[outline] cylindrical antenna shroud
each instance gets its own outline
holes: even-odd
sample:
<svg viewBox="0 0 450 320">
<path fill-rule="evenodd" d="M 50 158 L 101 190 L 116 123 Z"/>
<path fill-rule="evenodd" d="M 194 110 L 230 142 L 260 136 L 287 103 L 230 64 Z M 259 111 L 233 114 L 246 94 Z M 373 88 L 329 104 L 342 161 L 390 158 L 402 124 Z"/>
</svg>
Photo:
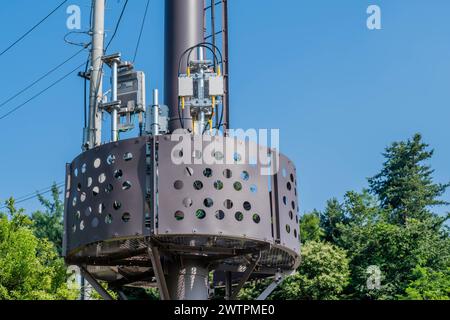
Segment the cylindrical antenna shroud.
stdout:
<svg viewBox="0 0 450 320">
<path fill-rule="evenodd" d="M 178 90 L 178 75 L 181 56 L 185 50 L 200 43 L 204 42 L 204 0 L 165 0 L 165 102 L 169 107 L 169 112 L 170 122 L 169 129 L 172 131 L 181 128 L 183 123 L 185 129 L 192 129 L 192 122 L 189 107 L 182 111 L 179 107 Z M 181 68 L 180 72 L 186 73 L 187 55 L 181 61 Z M 197 50 L 194 50 L 190 58 L 197 59 Z M 180 116 L 183 121 L 180 121 Z"/>
</svg>

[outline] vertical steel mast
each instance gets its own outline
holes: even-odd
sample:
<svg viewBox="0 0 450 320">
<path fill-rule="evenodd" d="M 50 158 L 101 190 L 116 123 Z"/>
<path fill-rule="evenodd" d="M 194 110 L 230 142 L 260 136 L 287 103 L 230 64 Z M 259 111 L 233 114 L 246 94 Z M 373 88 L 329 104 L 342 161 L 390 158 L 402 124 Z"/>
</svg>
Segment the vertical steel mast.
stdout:
<svg viewBox="0 0 450 320">
<path fill-rule="evenodd" d="M 187 121 L 184 121 L 186 129 L 192 129 L 192 124 L 190 110 L 187 108 L 179 112 L 178 87 L 178 82 L 180 59 L 183 52 L 187 49 L 200 43 L 204 42 L 204 21 L 203 17 L 204 11 L 204 0 L 165 0 L 165 103 L 169 106 L 170 128 L 171 131 L 181 128 L 180 116 Z M 186 67 L 186 57 L 181 62 L 181 66 Z M 182 69 L 181 72 L 187 71 Z"/>
<path fill-rule="evenodd" d="M 181 56 L 185 50 L 204 42 L 204 0 L 165 0 L 165 102 L 169 107 L 169 116 L 171 120 L 169 126 L 171 131 L 182 128 L 180 120 L 184 120 L 184 129 L 192 129 L 192 119 L 189 107 L 181 111 L 179 107 L 178 86 L 178 78 L 180 72 L 185 72 L 185 69 L 179 70 L 180 65 L 185 68 L 187 61 L 187 55 L 180 61 Z M 182 265 L 176 262 L 172 265 L 172 269 L 167 278 L 169 293 L 172 299 L 208 299 L 208 270 L 199 261 L 185 261 Z M 193 59 L 200 58 L 198 56 Z"/>
<path fill-rule="evenodd" d="M 224 129 L 225 131 L 230 128 L 229 99 L 230 101 L 229 94 L 229 63 L 228 59 L 229 55 L 229 50 L 228 27 L 228 0 L 222 0 L 222 43 L 224 59 L 223 64 L 224 62 L 224 71 L 223 69 L 224 77 L 224 88 L 225 92 L 223 104 L 224 104 Z"/>
<path fill-rule="evenodd" d="M 102 59 L 104 52 L 104 30 L 105 8 L 105 0 L 93 0 L 93 15 L 92 38 L 91 60 L 90 81 L 90 93 L 89 108 L 88 131 L 86 139 L 87 148 L 91 149 L 101 144 L 101 126 L 102 116 L 99 107 L 103 93 L 102 68 Z"/>
</svg>

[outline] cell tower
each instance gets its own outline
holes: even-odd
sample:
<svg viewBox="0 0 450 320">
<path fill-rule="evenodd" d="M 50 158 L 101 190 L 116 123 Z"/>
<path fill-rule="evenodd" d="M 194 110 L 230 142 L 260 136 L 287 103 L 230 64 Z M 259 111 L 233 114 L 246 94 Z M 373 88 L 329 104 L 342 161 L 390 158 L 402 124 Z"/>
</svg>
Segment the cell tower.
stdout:
<svg viewBox="0 0 450 320">
<path fill-rule="evenodd" d="M 97 282 L 104 281 L 122 297 L 123 286 L 157 286 L 162 299 L 188 300 L 209 299 L 215 288 L 224 288 L 225 299 L 234 299 L 247 281 L 260 278 L 273 278 L 273 282 L 258 299 L 265 299 L 284 277 L 297 268 L 300 258 L 296 170 L 292 162 L 276 150 L 260 145 L 248 139 L 240 140 L 229 135 L 228 44 L 228 9 L 226 0 L 205 4 L 205 0 L 165 0 L 165 105 L 160 102 L 158 90 L 153 90 L 153 103 L 147 106 L 144 73 L 135 70 L 131 63 L 123 61 L 120 54 L 104 55 L 104 24 L 105 0 L 93 0 L 93 13 L 91 67 L 87 76 L 90 81 L 89 127 L 85 129 L 83 153 L 66 166 L 64 256 L 67 264 L 79 266 L 85 278 L 106 299 L 112 298 Z M 103 93 L 103 70 L 111 68 L 111 86 L 109 100 Z M 102 141 L 102 118 L 111 119 L 111 135 L 107 142 Z M 132 130 L 137 124 L 140 131 L 135 138 L 120 140 L 121 133 Z M 222 28 L 216 32 L 216 23 L 220 19 Z M 212 27 L 205 28 L 209 18 Z"/>
</svg>

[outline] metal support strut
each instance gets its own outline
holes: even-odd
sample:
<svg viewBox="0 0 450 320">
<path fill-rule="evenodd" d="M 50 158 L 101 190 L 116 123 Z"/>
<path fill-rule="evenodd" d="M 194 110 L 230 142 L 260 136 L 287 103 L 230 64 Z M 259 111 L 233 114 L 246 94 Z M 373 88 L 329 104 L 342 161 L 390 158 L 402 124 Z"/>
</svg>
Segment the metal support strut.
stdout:
<svg viewBox="0 0 450 320">
<path fill-rule="evenodd" d="M 167 286 L 166 280 L 161 262 L 161 258 L 160 255 L 159 250 L 156 246 L 150 245 L 149 249 L 149 253 L 150 257 L 154 270 L 154 272 L 158 287 L 160 294 L 161 300 L 170 300 L 170 297 L 169 292 Z"/>
<path fill-rule="evenodd" d="M 262 301 L 267 299 L 272 292 L 282 283 L 285 277 L 282 274 L 278 273 L 277 273 L 275 277 L 275 279 L 260 295 L 256 300 L 258 301 Z"/>
<path fill-rule="evenodd" d="M 98 282 L 86 269 L 85 267 L 81 266 L 80 269 L 82 275 L 89 284 L 95 289 L 104 300 L 114 300 L 114 299 Z"/>
<path fill-rule="evenodd" d="M 232 294 L 230 298 L 231 300 L 235 300 L 237 297 L 240 291 L 248 280 L 255 269 L 261 257 L 261 253 L 259 253 L 257 257 L 253 257 L 252 260 L 249 265 L 246 269 L 239 283 L 235 289 L 234 289 Z"/>
</svg>

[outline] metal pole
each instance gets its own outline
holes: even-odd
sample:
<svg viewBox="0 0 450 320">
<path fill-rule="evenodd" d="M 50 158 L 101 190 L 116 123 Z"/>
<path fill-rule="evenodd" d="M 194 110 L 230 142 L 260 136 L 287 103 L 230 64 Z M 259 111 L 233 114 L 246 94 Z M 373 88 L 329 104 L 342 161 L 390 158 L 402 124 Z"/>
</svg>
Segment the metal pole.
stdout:
<svg viewBox="0 0 450 320">
<path fill-rule="evenodd" d="M 86 301 L 86 296 L 85 279 L 83 275 L 80 275 L 80 300 L 84 301 L 85 299 Z"/>
<path fill-rule="evenodd" d="M 154 272 L 157 282 L 158 287 L 160 294 L 161 300 L 170 300 L 169 290 L 168 290 L 167 286 L 166 277 L 165 277 L 163 268 L 161 262 L 161 258 L 160 253 L 158 247 L 151 245 L 148 247 L 149 253 L 151 259 Z"/>
<path fill-rule="evenodd" d="M 112 75 L 111 77 L 112 81 L 111 88 L 112 102 L 116 102 L 118 98 L 118 93 L 117 89 L 118 83 L 118 63 L 117 59 L 114 59 L 112 63 Z M 118 108 L 115 106 L 111 112 L 111 141 L 115 143 L 118 139 Z"/>
<path fill-rule="evenodd" d="M 224 131 L 226 135 L 226 130 L 230 128 L 229 109 L 229 49 L 228 42 L 229 44 L 228 33 L 228 0 L 222 0 L 222 27 L 223 25 L 222 33 L 222 37 L 223 45 L 222 43 L 223 51 L 223 59 L 224 57 L 223 65 L 224 87 L 223 107 L 224 109 Z"/>
<path fill-rule="evenodd" d="M 154 136 L 158 136 L 159 134 L 159 126 L 160 128 L 159 121 L 159 93 L 158 89 L 155 89 L 153 92 L 153 115 L 152 132 Z"/>
<path fill-rule="evenodd" d="M 230 271 L 226 271 L 225 274 L 225 300 L 231 300 L 232 292 L 232 274 Z"/>
<path fill-rule="evenodd" d="M 208 268 L 204 267 L 200 261 L 196 260 L 184 260 L 179 266 L 176 262 L 169 266 L 169 275 L 167 279 L 170 296 L 172 300 L 208 300 L 209 296 L 209 272 Z"/>
<path fill-rule="evenodd" d="M 101 128 L 102 114 L 98 107 L 101 100 L 103 91 L 102 72 L 102 57 L 104 53 L 104 29 L 105 7 L 105 0 L 93 0 L 93 18 L 92 39 L 91 62 L 90 85 L 89 115 L 87 144 L 88 142 L 88 148 L 91 149 L 101 144 Z"/>
<path fill-rule="evenodd" d="M 169 107 L 169 115 L 170 119 L 169 128 L 172 132 L 183 127 L 192 130 L 192 119 L 189 108 L 183 110 L 179 107 L 178 86 L 178 74 L 186 72 L 187 60 L 187 55 L 182 57 L 183 52 L 192 47 L 200 43 L 204 42 L 204 0 L 165 0 L 165 102 Z M 167 279 L 170 297 L 177 300 L 207 300 L 209 296 L 209 270 L 198 260 L 187 260 L 180 264 L 176 263 L 171 263 Z M 201 59 L 195 49 L 191 57 L 194 59 Z M 182 69 L 179 69 L 180 64 Z"/>
<path fill-rule="evenodd" d="M 217 0 L 212 0 L 210 1 L 211 9 L 211 31 L 213 48 L 214 55 L 218 54 L 217 53 L 216 50 L 216 31 L 215 12 L 216 6 L 215 1 Z M 214 58 L 214 68 L 216 68 L 216 61 Z"/>
<path fill-rule="evenodd" d="M 211 30 L 212 38 L 213 50 L 215 56 L 217 54 L 216 45 L 216 20 L 215 15 L 216 5 L 215 0 L 210 0 L 211 12 Z M 215 111 L 215 120 L 218 127 L 220 119 L 219 116 L 219 112 Z M 217 63 L 215 59 L 213 59 L 214 63 L 214 69 L 217 70 Z"/>
<path fill-rule="evenodd" d="M 189 108 L 182 110 L 179 107 L 178 90 L 178 72 L 180 60 L 182 53 L 189 48 L 198 44 L 204 42 L 204 0 L 166 0 L 165 3 L 165 93 L 164 103 L 169 106 L 169 115 L 170 119 L 169 129 L 173 131 L 182 127 L 181 122 L 183 122 L 186 129 L 192 129 L 192 120 Z M 182 69 L 179 72 L 186 72 L 187 57 L 181 60 Z M 192 58 L 196 58 L 196 52 L 193 52 Z M 180 122 L 180 116 L 184 120 Z"/>
</svg>

